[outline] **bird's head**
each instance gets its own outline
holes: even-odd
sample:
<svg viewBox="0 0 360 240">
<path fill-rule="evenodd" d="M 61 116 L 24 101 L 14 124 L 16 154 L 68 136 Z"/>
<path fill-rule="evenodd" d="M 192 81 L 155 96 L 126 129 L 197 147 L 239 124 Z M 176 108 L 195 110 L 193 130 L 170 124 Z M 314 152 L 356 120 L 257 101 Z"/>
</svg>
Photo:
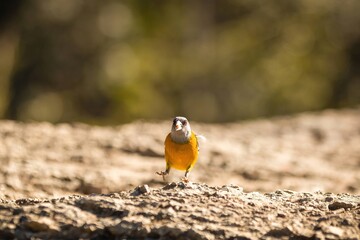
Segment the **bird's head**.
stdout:
<svg viewBox="0 0 360 240">
<path fill-rule="evenodd" d="M 179 143 L 183 143 L 188 142 L 191 136 L 191 130 L 190 125 L 188 121 L 185 117 L 182 117 L 178 116 L 173 119 L 173 122 L 171 132 L 171 137 L 174 142 Z"/>
</svg>

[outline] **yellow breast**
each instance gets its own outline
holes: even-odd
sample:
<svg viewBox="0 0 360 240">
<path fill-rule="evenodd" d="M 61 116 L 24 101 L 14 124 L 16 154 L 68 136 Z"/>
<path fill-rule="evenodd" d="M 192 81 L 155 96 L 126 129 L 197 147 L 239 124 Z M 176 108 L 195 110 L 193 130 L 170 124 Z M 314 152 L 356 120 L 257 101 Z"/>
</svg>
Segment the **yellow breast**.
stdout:
<svg viewBox="0 0 360 240">
<path fill-rule="evenodd" d="M 166 136 L 165 145 L 165 158 L 168 165 L 173 168 L 180 170 L 191 170 L 198 158 L 198 144 L 197 140 L 196 135 L 192 132 L 189 142 L 181 144 L 173 142 L 169 133 L 167 137 Z"/>
</svg>

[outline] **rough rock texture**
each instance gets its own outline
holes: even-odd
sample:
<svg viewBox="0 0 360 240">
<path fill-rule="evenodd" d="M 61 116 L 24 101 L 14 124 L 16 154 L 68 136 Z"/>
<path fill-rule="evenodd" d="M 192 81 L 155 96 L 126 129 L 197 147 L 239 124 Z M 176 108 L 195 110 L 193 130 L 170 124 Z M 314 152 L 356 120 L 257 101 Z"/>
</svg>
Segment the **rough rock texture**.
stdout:
<svg viewBox="0 0 360 240">
<path fill-rule="evenodd" d="M 46 238 L 121 239 L 136 238 L 161 239 L 252 239 L 263 238 L 308 239 L 360 239 L 359 209 L 360 175 L 360 109 L 334 110 L 246 122 L 222 124 L 202 124 L 189 121 L 194 131 L 207 136 L 207 142 L 200 142 L 200 159 L 192 171 L 189 184 L 176 183 L 184 172 L 172 171 L 166 184 L 154 171 L 164 170 L 163 141 L 170 128 L 171 121 L 150 123 L 138 122 L 116 127 L 102 127 L 79 124 L 21 123 L 0 120 L 0 239 L 42 239 Z"/>
<path fill-rule="evenodd" d="M 128 239 L 240 239 L 275 239 L 282 238 L 305 239 L 357 239 L 360 235 L 360 197 L 347 194 L 317 193 L 300 193 L 288 190 L 284 190 L 263 194 L 257 192 L 243 193 L 242 188 L 232 185 L 217 187 L 210 187 L 205 184 L 189 183 L 185 184 L 172 182 L 160 189 L 152 189 L 147 186 L 139 186 L 132 191 L 108 194 L 84 196 L 74 195 L 61 198 L 44 200 L 34 199 L 19 199 L 15 201 L 5 201 L 0 204 L 0 237 L 23 239 L 50 239 Z"/>
</svg>

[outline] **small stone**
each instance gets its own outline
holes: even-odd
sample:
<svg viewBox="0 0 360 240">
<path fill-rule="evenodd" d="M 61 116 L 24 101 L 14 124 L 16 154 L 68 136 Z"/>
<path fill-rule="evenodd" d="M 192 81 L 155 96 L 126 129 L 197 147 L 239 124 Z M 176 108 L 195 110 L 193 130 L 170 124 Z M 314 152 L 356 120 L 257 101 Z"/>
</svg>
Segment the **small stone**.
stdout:
<svg viewBox="0 0 360 240">
<path fill-rule="evenodd" d="M 333 210 L 334 215 L 335 214 L 339 214 L 345 212 L 345 209 L 343 208 L 339 208 L 341 209 Z"/>
<path fill-rule="evenodd" d="M 205 190 L 204 195 L 208 197 L 212 196 L 217 192 L 210 191 L 206 191 Z"/>
<path fill-rule="evenodd" d="M 237 195 L 243 193 L 243 188 L 237 186 L 229 185 L 225 185 L 221 187 L 220 190 L 221 191 L 227 192 L 233 194 L 233 195 Z"/>
<path fill-rule="evenodd" d="M 109 197 L 114 198 L 121 198 L 120 194 L 118 193 L 111 193 L 109 196 Z"/>
<path fill-rule="evenodd" d="M 348 219 L 343 219 L 341 223 L 342 225 L 347 226 L 351 226 L 351 224 Z"/>
<path fill-rule="evenodd" d="M 150 189 L 148 185 L 147 184 L 139 186 L 139 191 L 144 194 L 146 193 L 150 193 Z"/>
<path fill-rule="evenodd" d="M 328 232 L 336 236 L 340 236 L 338 237 L 342 236 L 343 232 L 343 230 L 341 228 L 332 226 L 328 226 L 327 229 Z"/>
<path fill-rule="evenodd" d="M 170 200 L 169 203 L 170 206 L 176 206 L 180 205 L 180 203 L 176 201 L 172 200 Z"/>
<path fill-rule="evenodd" d="M 277 195 L 283 195 L 283 191 L 279 190 L 276 190 L 275 193 Z"/>
<path fill-rule="evenodd" d="M 278 217 L 285 218 L 286 216 L 287 215 L 281 212 L 280 211 L 277 215 Z"/>
<path fill-rule="evenodd" d="M 37 221 L 29 221 L 25 223 L 24 222 L 24 226 L 30 230 L 34 232 L 36 232 L 45 231 L 49 229 L 49 227 L 46 223 Z"/>
<path fill-rule="evenodd" d="M 142 194 L 150 193 L 150 189 L 148 185 L 146 183 L 145 185 L 141 185 L 137 187 L 133 190 L 134 191 L 129 194 L 132 196 L 138 196 Z"/>
<path fill-rule="evenodd" d="M 306 207 L 302 206 L 300 206 L 299 209 L 300 212 L 302 212 L 306 210 Z"/>
<path fill-rule="evenodd" d="M 183 182 L 179 182 L 178 185 L 179 188 L 185 189 L 186 188 L 186 184 Z"/>
<path fill-rule="evenodd" d="M 176 216 L 176 212 L 172 207 L 168 207 L 170 208 L 164 209 L 160 211 L 159 212 L 156 217 L 157 220 L 170 219 L 175 216 Z"/>
<path fill-rule="evenodd" d="M 176 211 L 171 207 L 170 206 L 167 210 L 168 214 L 171 216 L 175 216 L 176 215 Z"/>
<path fill-rule="evenodd" d="M 297 192 L 295 192 L 291 190 L 286 189 L 282 191 L 284 192 L 291 195 L 295 194 Z"/>
<path fill-rule="evenodd" d="M 354 205 L 353 204 L 344 202 L 337 201 L 335 202 L 334 202 L 328 205 L 328 209 L 333 211 L 336 210 L 343 208 L 344 209 L 350 209 L 354 208 Z"/>
<path fill-rule="evenodd" d="M 330 202 L 334 200 L 334 198 L 330 196 L 328 196 L 325 198 L 325 202 Z"/>
<path fill-rule="evenodd" d="M 172 182 L 170 183 L 169 183 L 165 186 L 163 188 L 164 190 L 173 189 L 177 187 L 177 183 L 176 182 Z"/>
</svg>

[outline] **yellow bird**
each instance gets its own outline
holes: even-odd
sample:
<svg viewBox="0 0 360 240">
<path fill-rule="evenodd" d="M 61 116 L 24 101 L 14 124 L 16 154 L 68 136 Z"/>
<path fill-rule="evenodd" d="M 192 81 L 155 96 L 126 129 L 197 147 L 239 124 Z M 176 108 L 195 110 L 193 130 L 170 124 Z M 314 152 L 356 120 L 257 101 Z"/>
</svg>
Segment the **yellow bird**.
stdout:
<svg viewBox="0 0 360 240">
<path fill-rule="evenodd" d="M 179 116 L 174 118 L 172 126 L 171 131 L 167 136 L 165 140 L 165 153 L 166 167 L 165 171 L 157 172 L 158 175 L 162 175 L 165 181 L 165 176 L 169 174 L 171 168 L 185 171 L 185 177 L 181 179 L 188 183 L 188 176 L 190 171 L 194 166 L 198 159 L 199 151 L 199 147 L 197 135 L 192 131 L 189 123 L 187 119 Z"/>
</svg>

